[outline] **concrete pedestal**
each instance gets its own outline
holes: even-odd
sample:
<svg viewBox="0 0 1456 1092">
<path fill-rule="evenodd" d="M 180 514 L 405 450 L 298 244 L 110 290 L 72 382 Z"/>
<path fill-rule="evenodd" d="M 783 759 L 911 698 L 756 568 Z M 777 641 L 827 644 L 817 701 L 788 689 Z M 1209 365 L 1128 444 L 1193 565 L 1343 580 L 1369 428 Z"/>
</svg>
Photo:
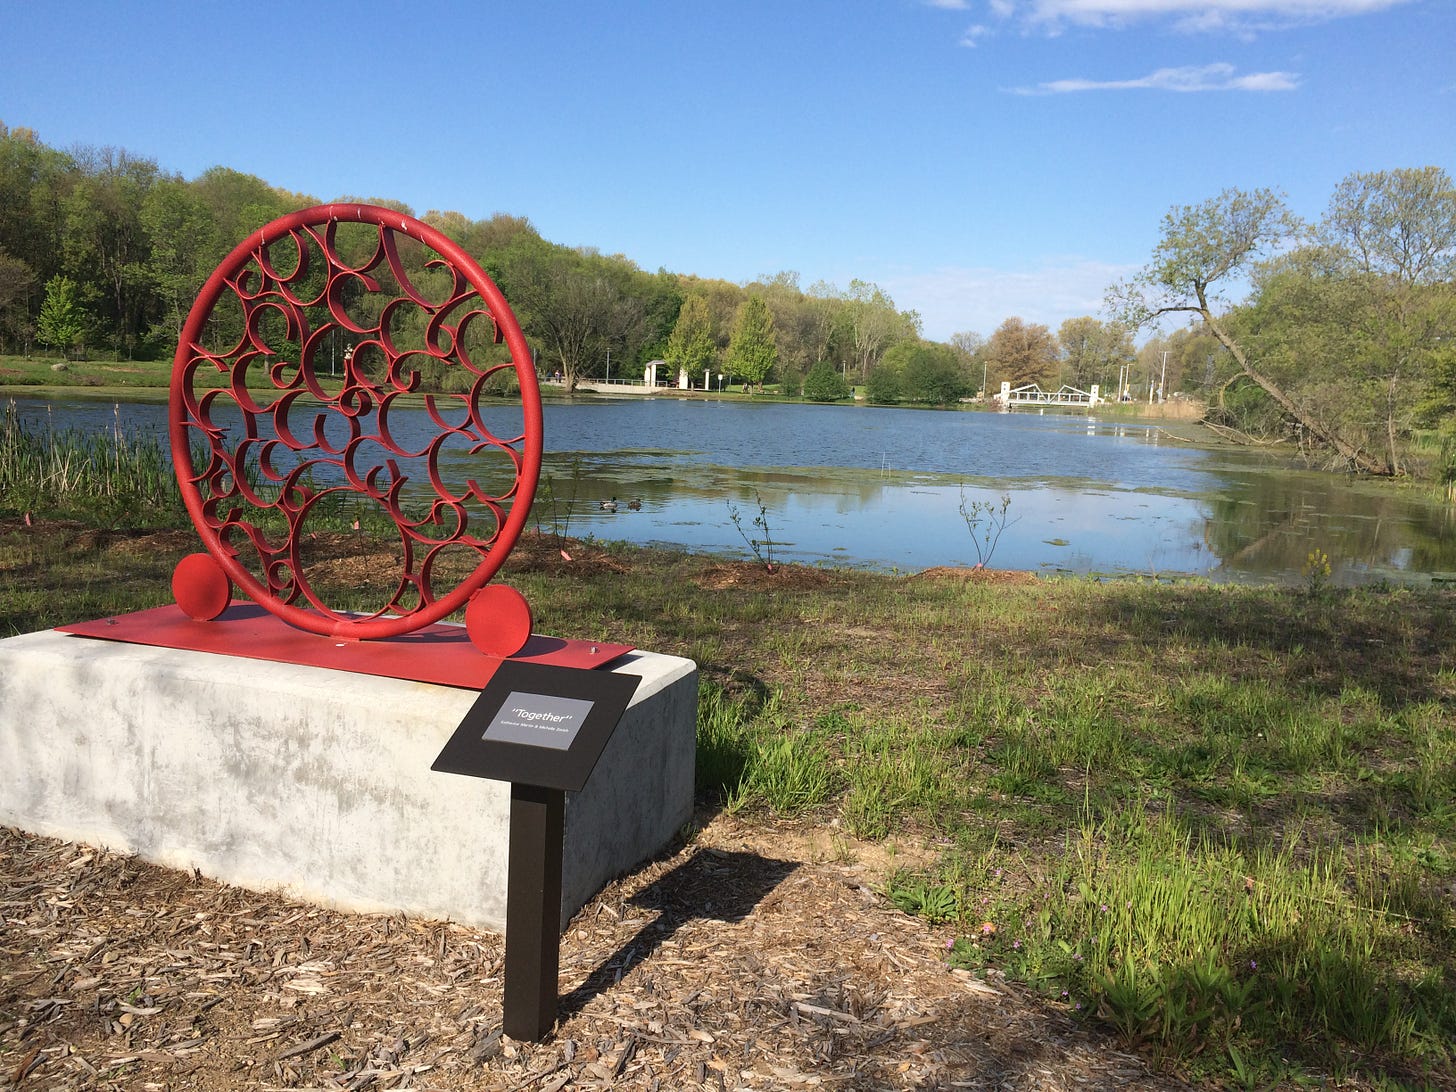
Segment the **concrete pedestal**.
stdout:
<svg viewBox="0 0 1456 1092">
<path fill-rule="evenodd" d="M 349 910 L 404 913 L 504 930 L 510 789 L 506 783 L 432 772 L 430 765 L 478 696 L 473 691 L 313 668 L 41 632 L 0 640 L 0 823 L 46 835 L 103 846 L 172 867 L 197 870 L 218 880 Z M 620 659 L 612 670 L 641 676 L 636 694 L 584 790 L 567 796 L 562 905 L 563 923 L 606 882 L 664 847 L 692 815 L 698 670 L 691 660 L 636 651 Z"/>
</svg>

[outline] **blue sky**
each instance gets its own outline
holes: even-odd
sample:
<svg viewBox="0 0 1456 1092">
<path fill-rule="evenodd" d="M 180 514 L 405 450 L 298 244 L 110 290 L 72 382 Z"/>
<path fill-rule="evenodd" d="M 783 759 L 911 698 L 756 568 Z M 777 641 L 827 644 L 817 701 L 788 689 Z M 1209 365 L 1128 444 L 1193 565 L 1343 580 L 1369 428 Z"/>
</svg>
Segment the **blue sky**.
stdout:
<svg viewBox="0 0 1456 1092">
<path fill-rule="evenodd" d="M 1146 261 L 1165 211 L 1232 187 L 1279 187 L 1299 214 L 1317 218 L 1337 182 L 1352 172 L 1434 164 L 1456 172 L 1456 0 L 702 0 L 374 3 L 0 1 L 6 60 L 0 67 L 0 121 L 33 129 L 50 146 L 117 145 L 190 178 L 219 163 L 316 197 L 385 197 L 481 219 L 499 211 L 528 217 L 548 240 L 624 254 L 642 266 L 741 282 L 790 269 L 802 283 L 870 280 L 922 315 L 927 337 L 990 331 L 1010 314 L 1050 325 L 1098 310 L 1105 285 Z"/>
</svg>

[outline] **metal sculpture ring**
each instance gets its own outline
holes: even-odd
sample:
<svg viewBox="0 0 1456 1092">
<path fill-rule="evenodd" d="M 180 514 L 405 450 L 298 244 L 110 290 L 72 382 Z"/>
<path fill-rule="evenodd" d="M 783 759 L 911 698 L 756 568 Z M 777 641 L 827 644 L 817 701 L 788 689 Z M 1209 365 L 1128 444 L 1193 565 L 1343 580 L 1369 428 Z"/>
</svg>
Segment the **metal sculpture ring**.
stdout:
<svg viewBox="0 0 1456 1092">
<path fill-rule="evenodd" d="M 473 258 L 447 236 L 411 217 L 377 206 L 338 203 L 276 219 L 237 246 L 209 278 L 188 315 L 173 363 L 169 413 L 170 442 L 182 498 L 208 552 L 232 582 L 281 620 L 311 632 L 354 638 L 382 638 L 410 632 L 462 608 L 496 573 L 525 525 L 538 480 L 542 447 L 542 414 L 532 355 L 505 298 Z M 352 532 L 385 531 L 393 556 L 365 570 L 344 548 Z M 335 609 L 322 598 L 324 587 L 364 588 L 371 597 L 361 610 Z"/>
</svg>

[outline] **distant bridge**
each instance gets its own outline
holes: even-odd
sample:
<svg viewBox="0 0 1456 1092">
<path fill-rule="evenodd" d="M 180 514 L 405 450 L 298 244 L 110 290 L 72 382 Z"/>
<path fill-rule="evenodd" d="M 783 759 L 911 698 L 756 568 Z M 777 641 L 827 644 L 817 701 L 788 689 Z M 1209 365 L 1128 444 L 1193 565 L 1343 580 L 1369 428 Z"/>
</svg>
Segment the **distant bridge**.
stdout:
<svg viewBox="0 0 1456 1092">
<path fill-rule="evenodd" d="M 1013 388 L 1009 382 L 1002 381 L 1000 393 L 993 398 L 999 408 L 1007 410 L 1017 406 L 1053 406 L 1090 407 L 1106 402 L 1099 392 L 1099 385 L 1093 384 L 1089 392 L 1065 385 L 1055 392 L 1043 391 L 1036 382 Z"/>
</svg>

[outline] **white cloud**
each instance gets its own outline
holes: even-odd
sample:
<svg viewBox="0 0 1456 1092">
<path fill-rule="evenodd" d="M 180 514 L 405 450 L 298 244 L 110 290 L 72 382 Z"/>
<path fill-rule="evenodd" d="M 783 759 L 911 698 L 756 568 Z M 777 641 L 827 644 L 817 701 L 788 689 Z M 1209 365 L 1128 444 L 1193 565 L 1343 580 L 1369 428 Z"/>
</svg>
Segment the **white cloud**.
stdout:
<svg viewBox="0 0 1456 1092">
<path fill-rule="evenodd" d="M 1065 319 L 1086 315 L 1099 316 L 1107 286 L 1134 273 L 1137 267 L 1117 265 L 1076 257 L 1050 260 L 1038 268 L 1027 270 L 999 270 L 983 267 L 947 267 L 923 273 L 893 273 L 876 281 L 893 298 L 898 308 L 917 310 L 922 317 L 925 337 L 946 342 L 955 332 L 974 331 L 988 337 L 1006 318 L 1017 315 L 1026 321 L 1046 324 L 1054 333 Z"/>
<path fill-rule="evenodd" d="M 1296 74 L 1287 72 L 1267 72 L 1236 76 L 1233 64 L 1215 63 L 1207 65 L 1163 68 L 1143 77 L 1121 80 L 1064 79 L 1042 83 L 1032 87 L 1014 89 L 1016 93 L 1025 95 L 1070 93 L 1113 90 L 1157 90 L 1183 93 L 1190 92 L 1233 91 L 1260 92 L 1292 91 L 1298 87 L 1299 79 Z"/>
<path fill-rule="evenodd" d="M 1385 11 L 1414 0 L 987 0 L 987 9 L 1000 20 L 1017 22 L 1022 28 L 1055 34 L 1069 26 L 1117 29 L 1137 23 L 1159 23 L 1179 31 L 1192 33 L 1225 32 L 1245 34 Z"/>
<path fill-rule="evenodd" d="M 954 10 L 958 11 L 969 10 L 971 5 L 969 0 L 923 0 L 926 6 L 932 7 L 945 10 Z"/>
</svg>

